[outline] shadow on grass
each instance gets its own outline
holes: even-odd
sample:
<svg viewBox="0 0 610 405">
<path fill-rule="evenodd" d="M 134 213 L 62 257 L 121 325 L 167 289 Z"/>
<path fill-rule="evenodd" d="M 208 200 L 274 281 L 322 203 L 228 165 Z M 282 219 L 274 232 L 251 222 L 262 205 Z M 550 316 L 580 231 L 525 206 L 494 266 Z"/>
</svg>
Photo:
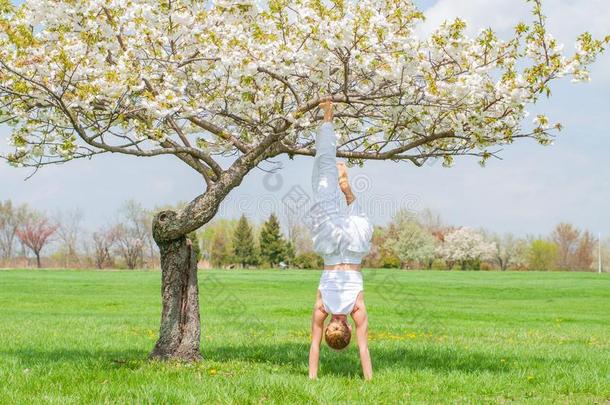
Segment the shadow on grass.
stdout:
<svg viewBox="0 0 610 405">
<path fill-rule="evenodd" d="M 148 352 L 141 350 L 107 350 L 51 349 L 47 350 L 22 348 L 23 349 L 5 350 L 0 350 L 0 359 L 5 358 L 17 358 L 24 366 L 49 365 L 60 363 L 74 365 L 76 364 L 81 365 L 107 363 L 110 367 L 123 368 L 129 368 L 133 369 L 137 368 L 147 360 Z"/>
<path fill-rule="evenodd" d="M 560 363 L 565 367 L 569 367 L 575 362 L 568 359 L 552 359 L 536 356 L 510 357 L 441 347 L 425 348 L 413 348 L 391 346 L 393 347 L 374 346 L 370 348 L 374 370 L 403 371 L 431 370 L 445 373 L 456 371 L 467 373 L 487 372 L 502 373 L 509 371 L 515 364 L 548 363 L 552 361 L 556 367 Z M 106 368 L 138 369 L 148 364 L 147 358 L 148 352 L 141 350 L 121 350 L 25 349 L 0 350 L 0 359 L 15 358 L 26 367 L 60 363 L 77 364 L 81 367 L 89 365 L 93 368 Z M 306 375 L 309 345 L 296 343 L 266 344 L 253 343 L 222 346 L 207 345 L 202 348 L 203 361 L 213 361 L 217 362 L 238 361 L 279 366 L 286 372 Z M 360 376 L 360 363 L 357 348 L 352 344 L 349 349 L 343 352 L 333 352 L 325 346 L 321 349 L 320 375 L 333 375 L 347 377 Z"/>
<path fill-rule="evenodd" d="M 397 347 L 370 347 L 374 370 L 413 370 L 429 369 L 444 372 L 457 371 L 472 373 L 483 371 L 497 373 L 507 372 L 513 359 L 505 356 L 497 356 L 489 354 L 440 348 L 420 349 L 412 349 L 408 347 Z M 204 359 L 220 362 L 234 360 L 278 365 L 287 368 L 296 373 L 302 373 L 307 367 L 309 346 L 304 344 L 290 343 L 284 343 L 275 345 L 248 344 L 214 347 L 203 347 L 202 352 Z M 357 348 L 353 344 L 346 352 L 334 352 L 326 347 L 322 348 L 320 363 L 320 374 L 327 374 L 343 376 L 351 376 L 360 375 L 360 362 Z M 536 360 L 545 362 L 549 360 L 542 358 Z M 520 358 L 520 362 L 532 360 Z"/>
</svg>

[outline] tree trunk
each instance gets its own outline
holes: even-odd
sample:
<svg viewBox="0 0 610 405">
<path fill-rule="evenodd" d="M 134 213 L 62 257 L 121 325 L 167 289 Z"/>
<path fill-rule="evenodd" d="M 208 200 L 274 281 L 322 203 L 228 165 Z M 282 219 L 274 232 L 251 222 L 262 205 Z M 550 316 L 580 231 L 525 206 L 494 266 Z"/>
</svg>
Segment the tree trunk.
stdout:
<svg viewBox="0 0 610 405">
<path fill-rule="evenodd" d="M 39 252 L 35 252 L 37 265 L 37 268 L 42 268 L 41 263 L 40 253 Z"/>
<path fill-rule="evenodd" d="M 155 346 L 149 357 L 153 359 L 164 360 L 174 359 L 184 361 L 197 361 L 201 359 L 200 348 L 200 327 L 196 256 L 187 235 L 201 227 L 214 217 L 220 204 L 231 190 L 239 185 L 246 174 L 261 161 L 274 153 L 268 142 L 263 142 L 255 148 L 237 159 L 231 166 L 220 175 L 214 185 L 207 188 L 204 194 L 200 195 L 178 212 L 170 211 L 161 211 L 155 215 L 152 228 L 153 237 L 160 250 L 162 277 L 162 296 L 163 304 L 159 337 Z"/>
<path fill-rule="evenodd" d="M 200 360 L 200 324 L 196 257 L 190 241 L 186 239 L 186 235 L 174 240 L 157 242 L 160 249 L 162 276 L 162 296 L 163 304 L 159 337 L 149 359 L 166 360 L 172 359 L 190 362 Z"/>
</svg>

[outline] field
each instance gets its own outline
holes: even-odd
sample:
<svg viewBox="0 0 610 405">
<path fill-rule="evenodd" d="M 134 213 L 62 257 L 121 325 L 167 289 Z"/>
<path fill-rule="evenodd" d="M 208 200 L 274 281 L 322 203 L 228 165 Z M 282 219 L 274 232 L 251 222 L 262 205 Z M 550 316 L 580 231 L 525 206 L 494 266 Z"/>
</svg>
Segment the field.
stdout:
<svg viewBox="0 0 610 405">
<path fill-rule="evenodd" d="M 370 345 L 375 375 L 371 383 L 362 382 L 356 348 L 352 344 L 346 352 L 333 352 L 323 347 L 319 381 L 307 380 L 307 361 L 310 315 L 320 272 L 316 271 L 200 271 L 203 362 L 194 365 L 149 363 L 145 358 L 155 342 L 160 314 L 160 277 L 158 272 L 98 271 L 0 270 L 0 403 L 201 403 L 205 402 L 224 403 L 539 403 L 610 404 L 610 279 L 609 275 L 562 273 L 434 272 L 419 271 L 373 270 L 365 271 L 365 297 L 370 316 Z"/>
</svg>

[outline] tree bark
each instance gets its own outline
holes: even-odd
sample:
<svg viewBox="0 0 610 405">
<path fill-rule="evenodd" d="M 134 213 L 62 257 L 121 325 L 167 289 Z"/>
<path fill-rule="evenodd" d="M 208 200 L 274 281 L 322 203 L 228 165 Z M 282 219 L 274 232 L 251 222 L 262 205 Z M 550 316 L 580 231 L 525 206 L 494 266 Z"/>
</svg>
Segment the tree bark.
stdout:
<svg viewBox="0 0 610 405">
<path fill-rule="evenodd" d="M 37 263 L 37 268 L 42 268 L 41 263 L 40 253 L 39 252 L 35 252 L 36 259 Z"/>
<path fill-rule="evenodd" d="M 189 362 L 201 360 L 200 347 L 200 324 L 196 257 L 190 241 L 184 236 L 172 240 L 156 240 L 160 250 L 162 277 L 162 285 L 161 289 L 163 304 L 159 337 L 149 358 L 157 360 L 177 360 Z M 157 215 L 153 223 L 153 230 L 157 227 L 159 223 L 171 219 L 173 212 L 164 211 Z"/>
</svg>

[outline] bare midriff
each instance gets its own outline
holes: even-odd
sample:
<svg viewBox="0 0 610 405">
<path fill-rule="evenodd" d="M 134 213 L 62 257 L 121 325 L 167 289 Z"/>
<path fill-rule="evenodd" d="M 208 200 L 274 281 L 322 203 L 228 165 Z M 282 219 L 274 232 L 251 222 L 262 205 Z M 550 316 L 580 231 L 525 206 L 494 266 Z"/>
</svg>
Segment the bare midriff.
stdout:
<svg viewBox="0 0 610 405">
<path fill-rule="evenodd" d="M 343 263 L 339 263 L 341 264 L 331 265 L 326 265 L 324 266 L 324 270 L 339 270 L 337 271 L 346 270 L 353 270 L 360 271 L 361 269 L 361 265 L 359 264 Z"/>
</svg>

